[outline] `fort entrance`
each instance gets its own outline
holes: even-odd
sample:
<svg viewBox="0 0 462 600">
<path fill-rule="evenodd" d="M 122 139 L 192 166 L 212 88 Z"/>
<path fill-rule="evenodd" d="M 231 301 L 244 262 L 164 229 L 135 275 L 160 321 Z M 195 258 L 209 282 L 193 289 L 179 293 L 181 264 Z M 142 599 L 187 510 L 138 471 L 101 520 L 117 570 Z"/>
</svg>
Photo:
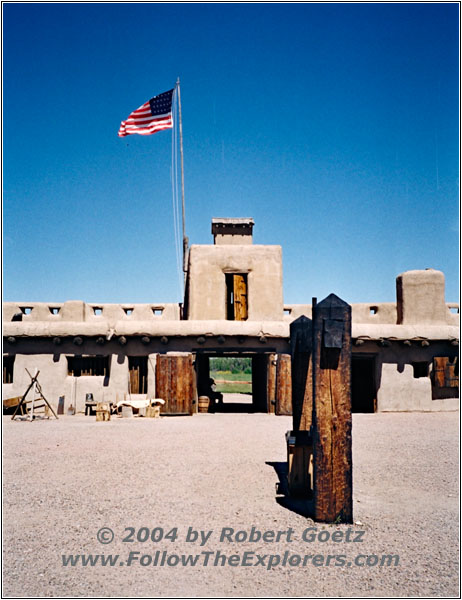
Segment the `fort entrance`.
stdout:
<svg viewBox="0 0 462 600">
<path fill-rule="evenodd" d="M 263 412 L 267 413 L 274 412 L 274 405 L 272 410 L 270 394 L 268 394 L 268 367 L 272 354 L 251 352 L 242 353 L 228 352 L 201 352 L 196 354 L 197 396 L 208 396 L 211 401 L 211 412 Z M 239 365 L 243 368 L 237 369 L 232 367 Z"/>
</svg>

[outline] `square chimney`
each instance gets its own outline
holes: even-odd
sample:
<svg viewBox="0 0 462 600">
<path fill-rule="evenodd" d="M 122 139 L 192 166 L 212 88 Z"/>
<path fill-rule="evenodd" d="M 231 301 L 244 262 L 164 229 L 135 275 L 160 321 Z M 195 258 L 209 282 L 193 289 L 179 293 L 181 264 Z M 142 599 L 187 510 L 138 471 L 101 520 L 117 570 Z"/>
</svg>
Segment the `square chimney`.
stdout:
<svg viewBox="0 0 462 600">
<path fill-rule="evenodd" d="M 252 218 L 212 218 L 212 233 L 214 237 L 214 245 L 247 245 L 252 244 L 252 236 L 254 221 Z"/>
</svg>

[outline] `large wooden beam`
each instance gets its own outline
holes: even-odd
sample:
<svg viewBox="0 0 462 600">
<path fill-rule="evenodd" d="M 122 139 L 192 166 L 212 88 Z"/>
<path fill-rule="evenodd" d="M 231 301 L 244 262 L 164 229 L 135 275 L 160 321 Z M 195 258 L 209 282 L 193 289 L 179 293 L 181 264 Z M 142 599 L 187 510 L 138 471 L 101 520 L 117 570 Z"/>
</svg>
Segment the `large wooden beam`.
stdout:
<svg viewBox="0 0 462 600">
<path fill-rule="evenodd" d="M 316 521 L 351 523 L 353 519 L 352 500 L 351 375 L 351 307 L 337 296 L 332 294 L 313 308 L 313 379 L 314 401 L 314 517 Z"/>
<path fill-rule="evenodd" d="M 277 358 L 277 354 L 272 353 L 267 356 L 267 403 L 268 413 L 273 414 L 275 413 L 276 401 L 276 389 L 277 379 L 276 372 Z"/>
<path fill-rule="evenodd" d="M 290 338 L 292 361 L 292 402 L 293 424 L 293 431 L 307 431 L 311 428 L 312 420 L 313 403 L 312 374 L 312 321 L 305 316 L 301 316 L 290 324 Z"/>
<path fill-rule="evenodd" d="M 288 354 L 279 354 L 278 357 L 276 369 L 276 415 L 292 415 L 292 390 L 291 367 L 291 356 Z"/>
<path fill-rule="evenodd" d="M 291 365 L 292 387 L 292 403 L 293 429 L 286 434 L 288 465 L 288 486 L 290 495 L 309 497 L 312 493 L 312 438 L 310 429 L 312 422 L 312 363 L 311 359 L 312 345 L 312 321 L 305 316 L 301 316 L 290 324 Z"/>
</svg>

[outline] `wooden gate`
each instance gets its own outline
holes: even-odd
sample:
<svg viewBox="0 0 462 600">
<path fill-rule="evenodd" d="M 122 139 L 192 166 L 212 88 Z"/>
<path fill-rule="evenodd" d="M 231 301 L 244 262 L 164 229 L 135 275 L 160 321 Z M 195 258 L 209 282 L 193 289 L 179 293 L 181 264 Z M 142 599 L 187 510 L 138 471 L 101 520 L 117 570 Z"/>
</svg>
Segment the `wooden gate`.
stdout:
<svg viewBox="0 0 462 600">
<path fill-rule="evenodd" d="M 161 409 L 161 413 L 166 414 L 170 414 L 183 415 L 187 414 L 192 415 L 194 411 L 196 396 L 195 371 L 193 365 L 193 358 L 191 354 L 186 355 L 158 355 L 156 366 L 156 397 L 164 399 L 165 403 Z"/>
</svg>

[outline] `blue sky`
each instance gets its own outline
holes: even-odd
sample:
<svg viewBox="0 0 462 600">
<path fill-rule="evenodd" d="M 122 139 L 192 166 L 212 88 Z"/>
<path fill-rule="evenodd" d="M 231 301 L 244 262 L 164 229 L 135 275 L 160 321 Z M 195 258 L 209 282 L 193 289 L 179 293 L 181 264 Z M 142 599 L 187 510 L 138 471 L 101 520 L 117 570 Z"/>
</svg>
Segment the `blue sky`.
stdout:
<svg viewBox="0 0 462 600">
<path fill-rule="evenodd" d="M 211 244 L 211 217 L 254 217 L 254 243 L 283 245 L 285 303 L 309 303 L 333 292 L 349 302 L 395 301 L 395 276 L 408 269 L 438 268 L 445 272 L 447 302 L 458 299 L 458 242 L 459 172 L 458 109 L 459 7 L 455 4 L 26 4 L 3 4 L 3 288 L 5 301 L 176 302 L 181 300 L 176 267 L 171 186 L 171 132 L 117 138 L 120 121 L 151 97 L 172 88 L 180 76 L 185 158 L 186 231 L 191 243 Z"/>
</svg>

